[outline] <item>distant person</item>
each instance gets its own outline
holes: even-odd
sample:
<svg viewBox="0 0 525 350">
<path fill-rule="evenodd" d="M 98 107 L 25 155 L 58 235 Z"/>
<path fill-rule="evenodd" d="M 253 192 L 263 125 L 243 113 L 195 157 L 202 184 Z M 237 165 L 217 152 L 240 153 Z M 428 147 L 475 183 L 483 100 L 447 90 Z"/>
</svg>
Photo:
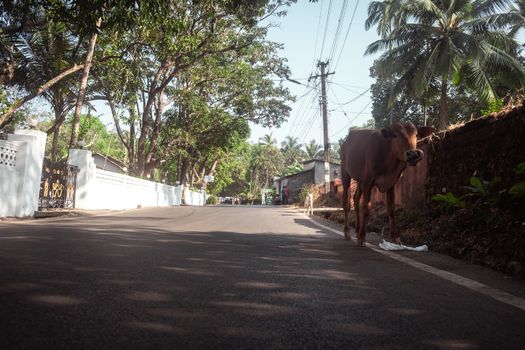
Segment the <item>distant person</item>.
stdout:
<svg viewBox="0 0 525 350">
<path fill-rule="evenodd" d="M 283 204 L 288 204 L 288 199 L 289 193 L 288 188 L 286 185 L 284 188 L 283 194 L 284 192 L 283 200 Z"/>
<path fill-rule="evenodd" d="M 304 210 L 306 215 L 313 215 L 313 194 L 310 192 L 308 192 L 305 198 L 304 206 Z"/>
</svg>

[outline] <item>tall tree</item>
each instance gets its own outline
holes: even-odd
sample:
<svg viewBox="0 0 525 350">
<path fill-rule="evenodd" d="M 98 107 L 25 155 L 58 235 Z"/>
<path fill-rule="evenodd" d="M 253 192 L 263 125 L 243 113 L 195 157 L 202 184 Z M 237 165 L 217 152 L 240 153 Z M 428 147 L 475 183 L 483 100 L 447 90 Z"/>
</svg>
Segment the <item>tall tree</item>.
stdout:
<svg viewBox="0 0 525 350">
<path fill-rule="evenodd" d="M 298 138 L 290 136 L 287 136 L 284 141 L 281 142 L 281 151 L 283 155 L 284 159 L 284 163 L 286 167 L 291 166 L 296 166 L 301 162 L 305 160 L 305 154 L 300 143 Z"/>
<path fill-rule="evenodd" d="M 84 101 L 84 97 L 86 89 L 93 58 L 98 33 L 96 31 L 92 33 L 89 41 L 84 65 L 83 72 L 78 91 L 78 95 L 74 113 L 71 137 L 69 145 L 70 148 L 74 148 L 77 145 L 80 122 L 80 115 L 81 111 Z M 97 19 L 96 27 L 97 31 L 103 21 L 101 17 Z"/>
<path fill-rule="evenodd" d="M 491 9 L 487 7 L 487 1 L 449 0 L 442 1 L 426 0 L 404 0 L 396 2 L 387 0 L 372 2 L 369 7 L 369 15 L 366 25 L 367 29 L 376 24 L 382 38 L 367 47 L 366 55 L 384 51 L 378 62 L 383 74 L 395 76 L 396 79 L 391 98 L 394 99 L 405 87 L 417 98 L 424 96 L 435 83 L 439 84 L 439 129 L 445 129 L 448 123 L 447 100 L 450 83 L 463 84 L 476 92 L 482 100 L 493 100 L 498 96 L 495 87 L 495 78 L 504 81 L 510 86 L 521 87 L 525 81 L 523 67 L 516 58 L 516 41 L 510 36 L 489 26 L 483 19 Z"/>
<path fill-rule="evenodd" d="M 273 137 L 272 133 L 268 133 L 270 134 L 265 134 L 264 136 L 259 138 L 259 142 L 262 144 L 267 145 L 275 145 L 277 144 L 277 140 Z"/>
<path fill-rule="evenodd" d="M 175 105 L 180 115 L 192 115 L 195 110 L 191 104 L 198 100 L 207 104 L 210 109 L 221 109 L 240 118 L 267 125 L 279 125 L 288 115 L 289 107 L 284 103 L 292 98 L 282 85 L 274 83 L 271 78 L 285 77 L 289 73 L 282 59 L 276 56 L 278 46 L 264 41 L 266 30 L 255 25 L 262 15 L 235 2 L 226 2 L 222 5 L 210 0 L 190 3 L 172 1 L 155 3 L 142 8 L 138 16 L 136 31 L 114 35 L 105 47 L 120 58 L 107 62 L 107 68 L 97 74 L 102 93 L 114 107 L 116 118 L 129 120 L 129 140 L 121 125 L 117 127 L 122 140 L 127 141 L 134 175 L 143 176 L 157 167 L 163 153 L 163 147 L 171 147 L 170 142 L 162 135 L 167 131 L 164 113 L 167 106 Z M 264 6 L 267 1 L 260 1 L 257 6 Z"/>
<path fill-rule="evenodd" d="M 309 143 L 305 144 L 305 152 L 308 159 L 321 159 L 320 155 L 323 149 L 322 145 L 317 143 L 316 139 L 312 139 Z"/>
</svg>

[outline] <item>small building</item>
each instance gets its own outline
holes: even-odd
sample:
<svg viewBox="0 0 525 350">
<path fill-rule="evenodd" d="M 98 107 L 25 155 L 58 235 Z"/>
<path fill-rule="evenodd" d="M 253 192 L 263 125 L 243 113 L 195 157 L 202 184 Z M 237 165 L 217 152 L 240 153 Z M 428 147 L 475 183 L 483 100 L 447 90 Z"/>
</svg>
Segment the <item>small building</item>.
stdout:
<svg viewBox="0 0 525 350">
<path fill-rule="evenodd" d="M 322 185 L 324 182 L 324 161 L 322 160 L 313 159 L 308 161 L 303 162 L 303 170 L 297 173 L 274 179 L 274 184 L 276 191 L 277 198 L 282 198 L 281 192 L 286 185 L 288 189 L 288 203 L 296 202 L 301 189 L 306 185 Z M 340 178 L 341 171 L 340 168 L 340 164 L 329 162 L 330 170 L 330 182 L 332 183 L 336 178 Z"/>
<path fill-rule="evenodd" d="M 124 163 L 114 158 L 97 153 L 95 153 L 92 155 L 96 168 L 99 169 L 104 170 L 121 174 L 127 174 L 127 169 Z"/>
</svg>

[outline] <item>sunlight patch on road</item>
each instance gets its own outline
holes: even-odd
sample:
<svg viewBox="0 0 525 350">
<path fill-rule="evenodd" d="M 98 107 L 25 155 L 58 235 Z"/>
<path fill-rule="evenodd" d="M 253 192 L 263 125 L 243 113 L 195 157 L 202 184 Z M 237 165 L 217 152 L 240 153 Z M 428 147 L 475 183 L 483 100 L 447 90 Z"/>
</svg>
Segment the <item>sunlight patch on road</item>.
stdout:
<svg viewBox="0 0 525 350">
<path fill-rule="evenodd" d="M 177 272 L 179 273 L 183 273 L 191 275 L 202 276 L 213 277 L 220 276 L 219 274 L 201 270 L 193 268 L 187 268 L 168 266 L 161 266 L 160 269 L 164 270 Z"/>
<path fill-rule="evenodd" d="M 468 340 L 462 339 L 438 339 L 436 340 L 424 341 L 423 343 L 431 345 L 436 347 L 439 349 L 477 349 L 481 347 Z"/>
<path fill-rule="evenodd" d="M 293 309 L 289 307 L 281 306 L 270 304 L 250 302 L 240 301 L 219 301 L 217 302 L 211 302 L 211 304 L 216 306 L 225 307 L 233 310 L 239 313 L 252 316 L 267 316 L 287 314 L 293 314 Z"/>
<path fill-rule="evenodd" d="M 285 286 L 281 284 L 271 283 L 253 281 L 251 282 L 241 282 L 235 283 L 235 286 L 242 288 L 253 289 L 264 289 L 266 290 L 271 289 L 275 289 L 284 288 Z"/>
<path fill-rule="evenodd" d="M 303 293 L 287 292 L 276 292 L 278 293 L 273 293 L 269 295 L 272 297 L 282 299 L 293 300 L 291 301 L 307 299 L 309 298 L 308 294 Z"/>
<path fill-rule="evenodd" d="M 82 299 L 68 296 L 58 295 L 46 295 L 43 294 L 39 295 L 33 295 L 28 298 L 35 302 L 42 304 L 58 306 L 68 306 L 84 304 L 86 302 Z"/>
<path fill-rule="evenodd" d="M 147 311 L 150 315 L 166 317 L 177 319 L 186 319 L 191 320 L 200 319 L 204 319 L 208 317 L 207 315 L 194 309 L 192 310 L 188 309 L 170 308 L 161 308 L 163 309 L 157 308 L 159 309 L 152 309 Z"/>
<path fill-rule="evenodd" d="M 37 284 L 33 283 L 13 282 L 15 283 L 4 283 L 0 284 L 0 292 L 6 292 L 21 291 L 25 290 L 38 289 L 43 287 Z"/>
</svg>

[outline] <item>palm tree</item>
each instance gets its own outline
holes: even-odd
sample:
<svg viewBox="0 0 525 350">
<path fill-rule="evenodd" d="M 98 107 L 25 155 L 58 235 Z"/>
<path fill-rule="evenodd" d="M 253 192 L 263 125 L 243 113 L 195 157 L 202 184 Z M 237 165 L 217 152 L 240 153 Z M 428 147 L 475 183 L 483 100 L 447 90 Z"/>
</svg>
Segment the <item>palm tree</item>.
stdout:
<svg viewBox="0 0 525 350">
<path fill-rule="evenodd" d="M 319 159 L 320 154 L 323 150 L 323 146 L 317 143 L 315 139 L 311 139 L 309 143 L 305 144 L 305 151 L 308 159 Z"/>
<path fill-rule="evenodd" d="M 17 42 L 17 47 L 22 56 L 19 59 L 20 63 L 10 84 L 19 87 L 33 94 L 44 84 L 55 77 L 76 60 L 77 48 L 77 39 L 68 32 L 63 24 L 59 23 L 48 22 L 45 28 L 32 32 L 24 37 L 20 36 Z M 75 79 L 74 75 L 70 75 L 58 81 L 47 89 L 41 92 L 41 96 L 50 104 L 55 116 L 55 121 L 47 133 L 53 135 L 51 158 L 56 161 L 56 155 L 60 129 L 67 115 L 75 105 L 76 93 L 72 88 Z"/>
<path fill-rule="evenodd" d="M 264 145 L 270 145 L 275 146 L 277 143 L 276 139 L 274 138 L 272 133 L 268 133 L 270 134 L 265 134 L 264 136 L 259 138 L 259 143 L 263 144 Z"/>
<path fill-rule="evenodd" d="M 285 166 L 295 165 L 304 160 L 305 154 L 301 148 L 301 144 L 299 143 L 299 139 L 296 137 L 287 136 L 283 142 L 281 142 L 281 151 L 284 157 L 285 162 Z"/>
<path fill-rule="evenodd" d="M 517 0 L 513 1 L 509 0 L 494 0 L 496 1 L 486 3 L 486 7 L 483 12 L 489 14 L 487 22 L 491 24 L 494 29 L 505 28 L 509 28 L 509 35 L 515 36 L 520 29 L 525 28 L 525 0 Z M 494 8 L 500 8 L 504 10 L 502 13 L 491 14 Z"/>
<path fill-rule="evenodd" d="M 368 46 L 365 54 L 370 54 L 385 51 L 378 60 L 383 73 L 397 78 L 393 88 L 392 101 L 405 86 L 417 97 L 425 96 L 437 84 L 440 96 L 439 105 L 440 129 L 445 129 L 447 124 L 447 91 L 450 83 L 463 84 L 477 93 L 480 98 L 486 101 L 492 101 L 497 97 L 495 79 L 499 79 L 514 87 L 524 86 L 525 78 L 523 67 L 516 58 L 517 43 L 512 37 L 487 25 L 487 15 L 496 11 L 500 7 L 488 6 L 493 0 L 478 1 L 472 2 L 468 0 L 402 0 L 398 1 L 387 0 L 371 2 L 366 27 L 377 25 L 382 38 Z M 379 14 L 375 11 L 384 11 Z"/>
</svg>

